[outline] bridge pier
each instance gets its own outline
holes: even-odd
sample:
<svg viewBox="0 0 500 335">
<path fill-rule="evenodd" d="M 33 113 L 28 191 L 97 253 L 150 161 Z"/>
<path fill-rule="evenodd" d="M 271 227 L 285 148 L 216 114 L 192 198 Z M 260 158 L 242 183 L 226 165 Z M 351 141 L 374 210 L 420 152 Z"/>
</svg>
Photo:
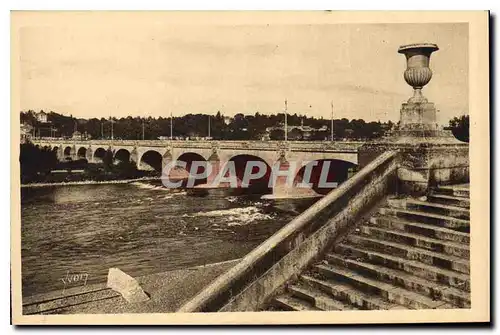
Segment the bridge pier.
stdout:
<svg viewBox="0 0 500 335">
<path fill-rule="evenodd" d="M 218 183 L 217 178 L 223 168 L 227 162 L 221 162 L 218 158 L 210 157 L 207 163 L 210 167 L 210 174 L 208 174 L 207 179 L 206 185 L 210 187 L 224 188 L 228 188 L 230 185 L 227 183 Z"/>
<path fill-rule="evenodd" d="M 161 170 L 163 171 L 167 165 L 168 163 L 172 162 L 172 156 L 170 152 L 171 151 L 167 151 L 162 157 Z"/>
<path fill-rule="evenodd" d="M 272 180 L 270 184 L 272 185 L 272 194 L 263 195 L 261 198 L 267 200 L 282 201 L 298 199 L 312 199 L 322 197 L 312 189 L 312 186 L 306 186 L 302 181 L 298 182 L 295 179 L 301 166 L 297 166 L 295 162 L 292 164 L 282 157 L 273 168 L 271 176 Z"/>
<path fill-rule="evenodd" d="M 64 147 L 62 146 L 57 146 L 58 150 L 57 151 L 57 157 L 58 161 L 63 162 L 64 160 Z"/>
<path fill-rule="evenodd" d="M 86 152 L 86 158 L 88 163 L 94 163 L 94 153 L 91 146 L 89 145 Z"/>
<path fill-rule="evenodd" d="M 136 149 L 135 145 L 130 153 L 130 158 L 129 156 L 130 161 L 135 163 L 137 170 L 140 170 L 140 164 L 141 164 L 138 156 L 137 147 Z"/>
<path fill-rule="evenodd" d="M 224 176 L 218 175 L 221 173 L 228 162 L 224 162 L 220 161 L 218 157 L 211 156 L 206 163 L 207 163 L 206 169 L 208 169 L 210 173 L 206 175 L 206 181 L 205 183 L 194 186 L 194 189 L 199 192 L 209 193 L 220 192 L 227 194 L 231 187 L 237 185 L 232 185 L 228 182 L 224 181 Z M 206 170 L 202 172 L 206 174 Z"/>
</svg>

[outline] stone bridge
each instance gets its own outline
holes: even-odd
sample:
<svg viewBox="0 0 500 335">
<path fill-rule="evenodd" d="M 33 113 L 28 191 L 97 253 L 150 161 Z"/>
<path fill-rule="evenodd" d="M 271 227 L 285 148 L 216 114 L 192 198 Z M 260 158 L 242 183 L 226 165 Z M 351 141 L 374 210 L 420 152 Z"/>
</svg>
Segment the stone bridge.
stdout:
<svg viewBox="0 0 500 335">
<path fill-rule="evenodd" d="M 109 149 L 116 161 L 132 161 L 136 163 L 138 168 L 147 170 L 152 168 L 159 171 L 170 161 L 217 160 L 221 162 L 227 162 L 239 156 L 255 157 L 271 166 L 278 160 L 295 161 L 338 160 L 357 165 L 358 161 L 358 148 L 362 146 L 364 142 L 307 142 L 253 141 L 179 141 L 157 140 L 87 140 L 89 141 L 46 139 L 41 138 L 32 142 L 41 147 L 48 147 L 57 152 L 58 157 L 61 161 L 70 158 L 74 160 L 79 159 L 85 159 L 91 163 L 100 163 Z"/>
<path fill-rule="evenodd" d="M 335 142 L 263 141 L 214 141 L 124 140 L 79 140 L 45 139 L 41 138 L 33 141 L 37 146 L 48 148 L 57 152 L 58 157 L 61 161 L 68 160 L 86 159 L 90 163 L 101 163 L 106 154 L 112 154 L 115 162 L 134 162 L 139 170 L 151 170 L 162 171 L 168 162 L 183 161 L 189 167 L 193 161 L 203 161 L 216 162 L 221 166 L 230 161 L 234 161 L 237 171 L 244 171 L 247 162 L 257 160 L 266 163 L 268 167 L 272 167 L 278 162 L 296 162 L 298 168 L 296 172 L 307 162 L 322 162 L 329 161 L 332 173 L 336 174 L 339 182 L 347 179 L 349 171 L 354 171 L 358 163 L 358 149 L 365 143 L 343 141 Z"/>
</svg>

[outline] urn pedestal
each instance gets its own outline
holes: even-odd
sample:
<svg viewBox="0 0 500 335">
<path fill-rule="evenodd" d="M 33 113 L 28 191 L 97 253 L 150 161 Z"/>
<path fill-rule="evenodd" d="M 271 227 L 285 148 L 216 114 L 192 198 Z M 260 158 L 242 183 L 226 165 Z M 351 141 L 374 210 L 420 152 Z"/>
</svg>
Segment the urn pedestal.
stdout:
<svg viewBox="0 0 500 335">
<path fill-rule="evenodd" d="M 465 183 L 469 181 L 469 148 L 468 143 L 461 142 L 454 137 L 450 131 L 442 129 L 437 123 L 435 106 L 422 95 L 422 88 L 432 79 L 432 72 L 429 67 L 431 53 L 438 50 L 438 45 L 424 43 L 401 46 L 397 52 L 404 54 L 407 60 L 407 68 L 404 73 L 404 79 L 414 90 L 414 94 L 407 102 L 403 103 L 400 112 L 400 121 L 396 129 L 387 136 L 379 140 L 367 143 L 360 148 L 358 160 L 360 167 L 365 166 L 376 157 L 387 150 L 396 150 L 400 152 L 398 174 L 398 192 L 415 196 L 426 195 L 432 186 L 447 184 Z"/>
</svg>

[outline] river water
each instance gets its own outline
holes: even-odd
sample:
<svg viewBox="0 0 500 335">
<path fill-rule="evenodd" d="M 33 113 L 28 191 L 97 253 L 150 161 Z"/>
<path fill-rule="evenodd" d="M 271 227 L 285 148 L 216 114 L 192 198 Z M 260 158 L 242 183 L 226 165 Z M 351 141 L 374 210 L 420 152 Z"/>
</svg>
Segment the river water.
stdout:
<svg viewBox="0 0 500 335">
<path fill-rule="evenodd" d="M 88 274 L 87 284 L 105 282 L 109 267 L 117 267 L 134 277 L 168 270 L 229 260 L 241 257 L 279 229 L 297 214 L 292 212 L 283 212 L 261 201 L 256 196 L 218 196 L 194 197 L 182 192 L 166 189 L 155 183 L 136 182 L 127 184 L 60 186 L 22 189 L 21 211 L 22 249 L 22 277 L 23 297 L 65 288 L 63 280 L 68 274 Z"/>
</svg>

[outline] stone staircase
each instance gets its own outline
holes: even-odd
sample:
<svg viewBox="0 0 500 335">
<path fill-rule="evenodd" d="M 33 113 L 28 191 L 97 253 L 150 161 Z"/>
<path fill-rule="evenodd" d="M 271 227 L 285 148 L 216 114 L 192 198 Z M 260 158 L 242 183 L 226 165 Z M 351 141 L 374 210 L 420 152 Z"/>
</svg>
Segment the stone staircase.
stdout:
<svg viewBox="0 0 500 335">
<path fill-rule="evenodd" d="M 440 186 L 432 190 L 425 200 L 409 199 L 392 199 L 375 214 L 349 234 L 318 262 L 310 267 L 294 282 L 287 284 L 284 293 L 275 296 L 267 307 L 268 310 L 341 310 L 470 308 L 469 215 L 469 185 Z"/>
</svg>

